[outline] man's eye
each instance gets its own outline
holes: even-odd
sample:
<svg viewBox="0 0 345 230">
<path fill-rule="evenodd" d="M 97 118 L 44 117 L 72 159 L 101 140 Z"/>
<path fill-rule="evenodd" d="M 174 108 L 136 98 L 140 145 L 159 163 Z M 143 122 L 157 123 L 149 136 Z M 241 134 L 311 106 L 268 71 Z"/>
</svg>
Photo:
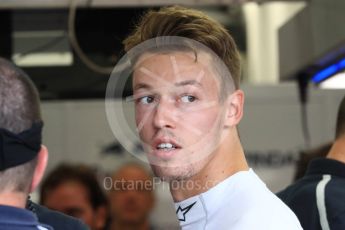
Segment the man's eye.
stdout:
<svg viewBox="0 0 345 230">
<path fill-rule="evenodd" d="M 146 96 L 139 98 L 139 100 L 138 101 L 143 104 L 149 104 L 153 102 L 154 101 L 154 97 L 150 96 Z"/>
<path fill-rule="evenodd" d="M 181 97 L 181 101 L 185 103 L 189 103 L 195 101 L 196 99 L 196 97 L 190 95 L 186 95 Z"/>
</svg>

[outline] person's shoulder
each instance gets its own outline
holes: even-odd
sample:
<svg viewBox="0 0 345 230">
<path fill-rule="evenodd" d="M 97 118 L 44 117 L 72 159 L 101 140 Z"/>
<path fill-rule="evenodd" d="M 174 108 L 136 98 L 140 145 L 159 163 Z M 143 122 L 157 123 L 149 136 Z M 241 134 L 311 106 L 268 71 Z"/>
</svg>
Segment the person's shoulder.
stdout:
<svg viewBox="0 0 345 230">
<path fill-rule="evenodd" d="M 56 230 L 84 230 L 89 229 L 83 222 L 75 218 L 71 217 L 59 212 L 51 210 L 45 207 L 30 201 L 31 202 L 31 206 L 37 216 L 38 219 L 40 223 L 46 224 L 53 227 Z"/>
<path fill-rule="evenodd" d="M 269 189 L 258 186 L 258 190 L 244 191 L 242 196 L 240 208 L 242 209 L 242 213 L 236 223 L 239 227 L 233 229 L 246 229 L 269 230 L 277 229 L 284 230 L 298 230 L 302 229 L 302 228 L 297 217 L 288 206 L 281 201 L 277 196 L 272 193 Z"/>
<path fill-rule="evenodd" d="M 278 208 L 270 207 L 273 209 L 268 211 L 263 211 L 262 208 L 257 207 L 253 207 L 244 214 L 238 222 L 238 224 L 242 226 L 238 229 L 245 229 L 268 230 L 277 230 L 275 229 L 284 230 L 301 230 L 303 229 L 300 224 L 299 221 L 293 212 L 288 208 Z"/>
<path fill-rule="evenodd" d="M 256 222 L 262 223 L 262 228 L 258 229 L 278 229 L 279 225 L 288 227 L 283 229 L 302 229 L 298 220 L 296 216 L 292 211 L 286 204 L 267 188 L 267 186 L 262 182 L 255 184 L 255 189 L 248 190 L 248 195 L 246 196 L 248 201 L 246 206 L 248 210 L 246 212 L 243 217 L 243 221 L 250 220 L 255 223 Z M 257 181 L 262 181 L 258 178 L 257 176 Z"/>
<path fill-rule="evenodd" d="M 277 193 L 276 192 L 276 196 L 280 198 L 281 200 L 285 202 L 288 201 L 291 196 L 292 195 L 296 195 L 296 190 L 297 190 L 302 186 L 295 183 L 293 183 Z"/>
<path fill-rule="evenodd" d="M 316 187 L 321 178 L 318 174 L 313 176 L 305 176 L 290 185 L 276 194 L 278 197 L 286 203 L 288 203 L 292 200 L 296 199 L 298 197 L 312 196 L 315 192 Z"/>
</svg>

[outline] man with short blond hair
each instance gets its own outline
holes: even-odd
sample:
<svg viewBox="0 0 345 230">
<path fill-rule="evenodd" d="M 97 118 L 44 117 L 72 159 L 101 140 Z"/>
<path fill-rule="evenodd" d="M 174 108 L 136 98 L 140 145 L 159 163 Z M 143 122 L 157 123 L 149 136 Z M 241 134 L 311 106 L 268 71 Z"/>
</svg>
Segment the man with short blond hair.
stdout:
<svg viewBox="0 0 345 230">
<path fill-rule="evenodd" d="M 135 118 L 139 135 L 148 159 L 155 174 L 170 184 L 170 191 L 175 202 L 176 212 L 182 229 L 228 229 L 285 230 L 301 229 L 296 217 L 287 206 L 268 190 L 266 186 L 248 166 L 239 137 L 237 127 L 243 115 L 244 93 L 239 89 L 240 75 L 240 57 L 234 40 L 223 26 L 200 11 L 175 6 L 163 8 L 157 11 L 150 11 L 144 15 L 135 30 L 123 43 L 133 65 L 133 97 L 135 101 Z"/>
</svg>

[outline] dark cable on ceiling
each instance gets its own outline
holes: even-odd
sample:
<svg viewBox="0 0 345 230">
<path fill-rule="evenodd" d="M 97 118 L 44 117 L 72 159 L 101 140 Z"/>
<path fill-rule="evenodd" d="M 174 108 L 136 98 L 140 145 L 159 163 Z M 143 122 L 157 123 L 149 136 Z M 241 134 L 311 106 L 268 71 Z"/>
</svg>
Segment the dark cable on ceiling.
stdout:
<svg viewBox="0 0 345 230">
<path fill-rule="evenodd" d="M 72 47 L 78 56 L 85 65 L 90 69 L 97 73 L 104 74 L 108 75 L 112 73 L 113 67 L 107 67 L 101 66 L 91 60 L 85 53 L 81 48 L 78 41 L 76 37 L 75 28 L 75 20 L 77 8 L 77 1 L 75 0 L 71 0 L 70 3 L 69 13 L 68 18 L 68 35 L 70 43 Z M 90 5 L 90 0 L 89 3 Z"/>
</svg>

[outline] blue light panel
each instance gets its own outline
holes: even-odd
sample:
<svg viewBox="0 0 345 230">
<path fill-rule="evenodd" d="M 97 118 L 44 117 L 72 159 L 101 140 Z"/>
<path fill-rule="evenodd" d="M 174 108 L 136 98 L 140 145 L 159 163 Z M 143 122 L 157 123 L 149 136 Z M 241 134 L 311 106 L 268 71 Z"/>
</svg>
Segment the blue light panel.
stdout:
<svg viewBox="0 0 345 230">
<path fill-rule="evenodd" d="M 344 70 L 345 68 L 345 58 L 338 62 L 327 67 L 317 73 L 312 77 L 312 81 L 315 83 L 319 83 L 324 80 L 340 71 Z"/>
</svg>

